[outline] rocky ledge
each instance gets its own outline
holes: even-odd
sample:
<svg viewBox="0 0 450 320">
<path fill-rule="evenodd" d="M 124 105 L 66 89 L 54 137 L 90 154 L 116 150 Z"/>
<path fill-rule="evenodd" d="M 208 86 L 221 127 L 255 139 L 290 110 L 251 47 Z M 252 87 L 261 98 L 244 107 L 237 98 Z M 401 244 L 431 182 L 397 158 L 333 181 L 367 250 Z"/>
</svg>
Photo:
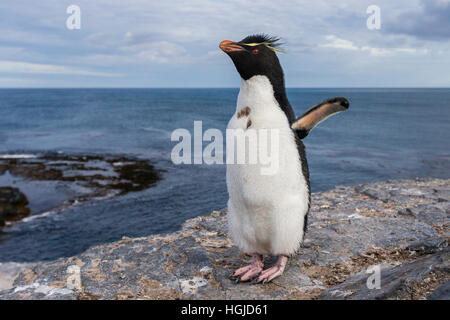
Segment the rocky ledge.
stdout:
<svg viewBox="0 0 450 320">
<path fill-rule="evenodd" d="M 226 214 L 222 210 L 186 221 L 181 230 L 175 233 L 138 238 L 124 238 L 119 241 L 94 247 L 77 256 L 44 263 L 25 264 L 7 263 L 0 264 L 0 299 L 428 299 L 449 299 L 450 258 L 447 246 L 449 237 L 450 180 L 432 179 L 421 179 L 384 182 L 334 188 L 330 191 L 313 194 L 308 229 L 303 248 L 290 261 L 284 275 L 267 284 L 235 283 L 228 278 L 234 269 L 249 261 L 249 257 L 242 255 L 227 236 Z M 380 278 L 379 286 L 373 287 L 375 276 L 378 267 Z M 274 263 L 274 256 L 265 260 L 266 266 Z M 372 266 L 377 266 L 374 273 L 368 273 Z"/>
</svg>

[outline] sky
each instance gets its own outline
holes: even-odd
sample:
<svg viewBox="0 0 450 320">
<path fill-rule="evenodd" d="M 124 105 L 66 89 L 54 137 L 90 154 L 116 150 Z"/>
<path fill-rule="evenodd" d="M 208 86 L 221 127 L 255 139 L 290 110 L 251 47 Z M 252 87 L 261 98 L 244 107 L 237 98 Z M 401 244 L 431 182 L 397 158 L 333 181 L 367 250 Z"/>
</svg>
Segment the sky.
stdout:
<svg viewBox="0 0 450 320">
<path fill-rule="evenodd" d="M 0 8 L 0 87 L 239 87 L 239 77 L 231 61 L 217 46 L 223 40 L 239 41 L 249 34 L 265 33 L 283 38 L 285 52 L 278 54 L 284 70 L 287 87 L 450 87 L 450 0 L 369 0 L 314 1 L 234 0 L 229 1 L 207 0 L 41 0 L 37 1 L 1 0 Z M 68 18 L 67 7 L 75 4 L 81 9 L 80 29 L 68 29 L 66 23 Z M 380 29 L 367 28 L 367 19 L 372 15 L 366 11 L 371 4 L 380 7 Z"/>
</svg>

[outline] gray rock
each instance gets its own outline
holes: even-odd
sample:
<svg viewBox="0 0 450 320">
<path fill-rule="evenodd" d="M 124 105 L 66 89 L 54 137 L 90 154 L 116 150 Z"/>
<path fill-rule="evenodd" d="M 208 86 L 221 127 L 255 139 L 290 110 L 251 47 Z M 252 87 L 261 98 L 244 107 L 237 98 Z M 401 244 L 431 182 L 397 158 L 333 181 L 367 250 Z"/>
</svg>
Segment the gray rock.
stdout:
<svg viewBox="0 0 450 320">
<path fill-rule="evenodd" d="M 430 295 L 429 295 L 427 299 L 430 300 L 450 300 L 450 281 L 447 281 L 438 288 Z"/>
<path fill-rule="evenodd" d="M 430 239 L 426 239 L 422 241 L 413 242 L 406 248 L 410 250 L 410 251 L 414 251 L 428 254 L 433 253 L 447 247 L 449 242 L 445 239 L 439 238 L 432 238 Z"/>
<path fill-rule="evenodd" d="M 31 263 L 21 263 L 10 262 L 6 263 L 0 263 L 0 291 L 9 289 L 13 287 L 13 285 L 15 278 L 18 274 L 20 272 L 24 270 L 33 266 L 35 264 Z"/>
<path fill-rule="evenodd" d="M 359 273 L 339 285 L 325 291 L 319 298 L 324 300 L 333 299 L 354 299 L 358 300 L 365 299 L 413 299 L 416 291 L 421 290 L 421 283 L 431 272 L 448 277 L 450 270 L 449 266 L 450 256 L 450 249 L 445 249 L 443 251 L 423 257 L 419 259 L 390 268 L 386 267 L 380 269 L 380 288 L 369 288 L 367 283 L 370 282 L 369 277 L 373 275 L 364 271 Z"/>
<path fill-rule="evenodd" d="M 450 180 L 429 179 L 392 181 L 345 187 L 337 187 L 329 191 L 313 194 L 308 229 L 303 247 L 290 260 L 284 275 L 265 285 L 236 284 L 228 278 L 234 270 L 250 261 L 250 257 L 241 254 L 228 237 L 225 210 L 188 220 L 178 232 L 139 238 L 124 238 L 117 242 L 96 246 L 75 257 L 59 259 L 51 262 L 39 263 L 20 269 L 12 277 L 13 281 L 6 290 L 0 291 L 0 299 L 309 299 L 319 297 L 323 299 L 424 299 L 449 278 L 447 245 L 449 230 L 448 209 Z M 382 291 L 369 291 L 366 285 L 368 267 L 380 265 L 382 276 Z M 274 263 L 276 257 L 265 257 L 266 268 Z"/>
<path fill-rule="evenodd" d="M 30 214 L 30 211 L 27 207 L 28 201 L 26 197 L 18 188 L 10 187 L 0 187 L 0 228 L 4 225 L 6 221 L 11 221 L 20 219 Z"/>
</svg>

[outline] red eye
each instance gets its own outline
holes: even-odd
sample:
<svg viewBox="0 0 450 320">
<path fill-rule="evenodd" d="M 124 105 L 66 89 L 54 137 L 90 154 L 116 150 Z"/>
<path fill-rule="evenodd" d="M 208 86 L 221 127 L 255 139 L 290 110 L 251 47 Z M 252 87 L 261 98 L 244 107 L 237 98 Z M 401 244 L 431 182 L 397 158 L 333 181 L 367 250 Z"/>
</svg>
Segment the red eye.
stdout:
<svg viewBox="0 0 450 320">
<path fill-rule="evenodd" d="M 254 54 L 258 54 L 259 52 L 259 50 L 257 49 L 255 49 L 251 52 Z"/>
</svg>

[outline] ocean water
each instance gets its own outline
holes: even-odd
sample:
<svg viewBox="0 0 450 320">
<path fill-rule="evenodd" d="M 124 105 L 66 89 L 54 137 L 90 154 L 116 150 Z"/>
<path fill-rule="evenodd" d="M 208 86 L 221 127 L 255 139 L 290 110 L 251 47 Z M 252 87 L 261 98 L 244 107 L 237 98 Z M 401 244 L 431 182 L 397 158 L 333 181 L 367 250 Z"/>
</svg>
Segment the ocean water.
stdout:
<svg viewBox="0 0 450 320">
<path fill-rule="evenodd" d="M 226 206 L 225 165 L 173 165 L 169 154 L 176 143 L 170 140 L 172 130 L 184 127 L 192 132 L 194 120 L 203 120 L 203 129 L 216 128 L 223 131 L 234 111 L 238 89 L 1 89 L 0 94 L 0 155 L 15 153 L 32 155 L 50 151 L 71 154 L 125 155 L 151 160 L 157 168 L 165 170 L 162 180 L 153 188 L 112 198 L 80 204 L 59 212 L 35 212 L 38 217 L 16 223 L 0 232 L 0 262 L 50 260 L 79 253 L 94 245 L 114 241 L 124 236 L 135 237 L 177 230 L 185 220 Z M 288 89 L 288 97 L 297 115 L 327 97 L 344 96 L 350 100 L 350 109 L 322 123 L 304 140 L 310 169 L 312 192 L 326 190 L 334 186 L 402 178 L 429 177 L 450 178 L 450 89 Z M 45 191 L 39 190 L 44 198 Z"/>
</svg>

